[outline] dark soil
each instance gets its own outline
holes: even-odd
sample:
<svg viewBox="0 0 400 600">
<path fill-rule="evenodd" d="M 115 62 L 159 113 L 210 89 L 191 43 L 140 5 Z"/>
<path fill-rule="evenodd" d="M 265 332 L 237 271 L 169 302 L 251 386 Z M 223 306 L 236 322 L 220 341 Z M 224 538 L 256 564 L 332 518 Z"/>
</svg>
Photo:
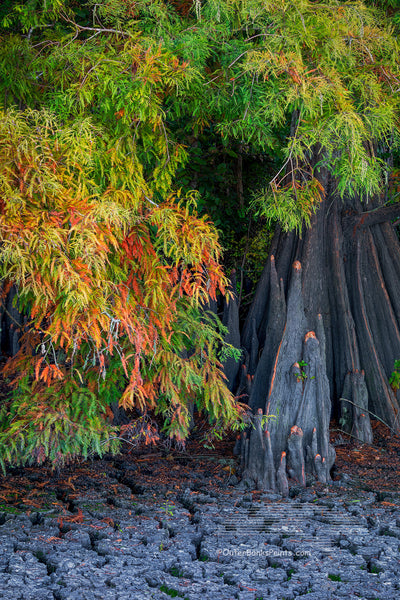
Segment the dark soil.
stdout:
<svg viewBox="0 0 400 600">
<path fill-rule="evenodd" d="M 338 430 L 336 424 L 331 424 L 331 440 L 335 447 L 337 456 L 334 471 L 334 478 L 344 473 L 348 475 L 357 486 L 366 491 L 382 492 L 400 492 L 400 436 L 375 419 L 372 424 L 374 439 L 372 445 L 361 444 L 342 433 Z"/>
<path fill-rule="evenodd" d="M 189 487 L 194 490 L 212 490 L 217 493 L 225 493 L 240 480 L 239 461 L 232 453 L 234 440 L 228 439 L 217 443 L 214 449 L 206 449 L 195 437 L 187 445 L 186 450 L 181 452 L 172 450 L 168 452 L 163 448 L 155 446 L 111 457 L 76 463 L 55 472 L 47 466 L 40 466 L 9 469 L 6 476 L 0 476 L 0 509 L 31 510 L 64 507 L 66 500 L 73 503 L 74 498 L 101 486 L 109 486 L 110 476 L 115 477 L 124 485 L 130 487 L 134 494 L 140 494 L 145 490 L 155 496 L 165 498 Z M 333 480 L 338 483 L 343 476 L 356 489 L 374 492 L 383 496 L 387 493 L 400 491 L 400 437 L 376 420 L 373 424 L 375 442 L 370 446 L 358 443 L 342 432 L 332 423 L 331 441 L 335 447 L 337 456 L 332 473 Z M 114 497 L 118 497 L 118 486 L 112 485 L 110 491 L 110 506 Z M 313 486 L 317 488 L 322 486 L 317 483 Z"/>
</svg>

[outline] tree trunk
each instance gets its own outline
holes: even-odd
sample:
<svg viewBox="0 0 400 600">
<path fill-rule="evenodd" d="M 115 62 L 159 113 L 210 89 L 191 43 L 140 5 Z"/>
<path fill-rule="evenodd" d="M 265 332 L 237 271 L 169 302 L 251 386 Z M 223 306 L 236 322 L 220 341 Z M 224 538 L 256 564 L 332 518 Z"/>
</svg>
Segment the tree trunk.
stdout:
<svg viewBox="0 0 400 600">
<path fill-rule="evenodd" d="M 9 290 L 7 294 L 3 292 L 0 307 L 1 346 L 1 356 L 15 356 L 20 348 L 20 344 L 19 341 L 22 334 L 25 323 L 24 317 L 20 312 L 15 304 L 15 300 L 18 295 L 18 289 L 14 284 Z"/>
<path fill-rule="evenodd" d="M 398 430 L 399 402 L 388 381 L 396 360 L 400 357 L 400 246 L 393 228 L 388 220 L 399 215 L 399 206 L 380 208 L 377 200 L 366 203 L 355 200 L 340 201 L 334 194 L 327 173 L 322 173 L 319 178 L 326 191 L 325 199 L 312 219 L 311 227 L 300 237 L 294 233 L 285 234 L 278 230 L 274 237 L 270 254 L 241 334 L 241 342 L 246 359 L 237 388 L 237 394 L 247 394 L 254 415 L 253 426 L 242 438 L 243 477 L 248 483 L 261 489 L 277 489 L 287 494 L 287 475 L 305 486 L 307 472 L 324 482 L 330 482 L 330 471 L 335 459 L 334 449 L 329 443 L 329 425 L 332 401 L 345 430 L 364 442 L 373 441 L 368 410 Z"/>
</svg>

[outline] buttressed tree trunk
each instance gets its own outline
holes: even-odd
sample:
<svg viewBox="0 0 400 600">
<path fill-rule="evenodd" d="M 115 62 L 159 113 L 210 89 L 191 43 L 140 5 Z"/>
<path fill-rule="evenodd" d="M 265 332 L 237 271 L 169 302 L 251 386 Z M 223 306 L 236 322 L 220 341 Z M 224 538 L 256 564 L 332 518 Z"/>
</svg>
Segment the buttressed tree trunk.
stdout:
<svg viewBox="0 0 400 600">
<path fill-rule="evenodd" d="M 241 335 L 241 342 L 245 357 L 237 393 L 247 393 L 254 415 L 252 428 L 242 435 L 241 446 L 244 480 L 251 486 L 288 493 L 288 476 L 305 486 L 307 472 L 322 482 L 330 482 L 330 471 L 335 459 L 335 451 L 329 443 L 329 429 L 332 401 L 336 402 L 344 429 L 363 442 L 371 443 L 372 435 L 369 413 L 373 413 L 395 429 L 399 429 L 399 401 L 388 382 L 396 359 L 400 358 L 400 246 L 390 220 L 400 215 L 399 206 L 380 207 L 379 198 L 366 203 L 356 199 L 341 200 L 334 195 L 333 185 L 326 173 L 320 173 L 319 178 L 325 189 L 325 198 L 312 219 L 311 227 L 300 237 L 295 233 L 276 231 L 271 250 Z"/>
</svg>

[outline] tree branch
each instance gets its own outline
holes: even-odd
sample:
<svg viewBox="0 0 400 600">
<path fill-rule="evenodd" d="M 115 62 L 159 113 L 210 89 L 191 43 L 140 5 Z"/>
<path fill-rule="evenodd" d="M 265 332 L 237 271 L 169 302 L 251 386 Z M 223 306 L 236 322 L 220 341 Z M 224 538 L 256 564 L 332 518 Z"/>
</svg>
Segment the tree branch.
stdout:
<svg viewBox="0 0 400 600">
<path fill-rule="evenodd" d="M 400 202 L 385 206 L 355 215 L 347 216 L 343 218 L 343 223 L 345 227 L 353 227 L 354 232 L 358 229 L 364 229 L 380 223 L 383 223 L 391 220 L 400 218 Z"/>
<path fill-rule="evenodd" d="M 63 12 L 62 18 L 76 28 L 77 31 L 90 31 L 95 32 L 95 36 L 98 33 L 109 33 L 121 35 L 123 37 L 133 37 L 130 33 L 123 31 L 109 28 L 99 27 L 93 27 L 81 26 L 71 19 Z"/>
</svg>

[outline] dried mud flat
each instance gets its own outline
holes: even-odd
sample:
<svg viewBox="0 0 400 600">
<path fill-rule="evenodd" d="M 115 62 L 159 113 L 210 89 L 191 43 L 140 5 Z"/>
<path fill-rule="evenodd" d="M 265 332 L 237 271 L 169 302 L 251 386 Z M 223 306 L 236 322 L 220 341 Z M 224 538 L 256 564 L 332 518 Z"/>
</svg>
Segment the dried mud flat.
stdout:
<svg viewBox="0 0 400 600">
<path fill-rule="evenodd" d="M 284 499 L 272 494 L 238 488 L 231 442 L 221 443 L 215 451 L 209 453 L 194 442 L 187 453 L 173 453 L 166 457 L 155 449 L 140 455 L 126 455 L 74 466 L 55 476 L 45 469 L 32 468 L 12 471 L 0 479 L 0 598 L 39 600 L 111 599 L 120 600 L 167 600 L 172 597 L 194 600 L 287 600 L 302 597 L 315 600 L 336 599 L 393 600 L 400 597 L 400 495 L 398 485 L 400 470 L 400 441 L 379 423 L 375 428 L 374 446 L 368 447 L 346 442 L 342 433 L 333 430 L 332 437 L 337 453 L 335 480 L 329 487 L 315 484 L 303 489 L 291 485 L 291 497 Z"/>
</svg>

